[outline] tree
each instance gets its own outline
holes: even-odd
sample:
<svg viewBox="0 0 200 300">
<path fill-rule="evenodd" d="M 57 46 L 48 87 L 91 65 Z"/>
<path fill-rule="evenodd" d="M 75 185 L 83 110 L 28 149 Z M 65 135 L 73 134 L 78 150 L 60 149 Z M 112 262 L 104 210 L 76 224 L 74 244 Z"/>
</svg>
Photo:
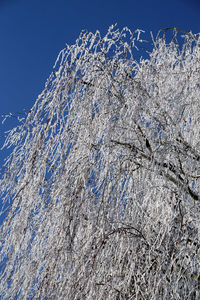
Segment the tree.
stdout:
<svg viewBox="0 0 200 300">
<path fill-rule="evenodd" d="M 4 147 L 14 147 L 7 160 L 1 182 L 2 198 L 5 204 L 10 203 L 8 213 L 1 229 L 1 265 L 0 296 L 4 299 L 143 299 L 147 300 L 166 299 L 198 299 L 200 292 L 199 244 L 200 226 L 200 100 L 200 37 L 191 33 L 183 33 L 183 45 L 179 45 L 179 29 L 167 29 L 159 32 L 148 58 L 135 59 L 135 53 L 142 43 L 140 30 L 133 32 L 126 28 L 121 31 L 112 26 L 103 39 L 98 31 L 94 34 L 82 32 L 74 45 L 68 46 L 60 52 L 52 73 L 43 91 L 25 120 L 9 132 Z M 166 35 L 172 32 L 169 43 Z"/>
</svg>

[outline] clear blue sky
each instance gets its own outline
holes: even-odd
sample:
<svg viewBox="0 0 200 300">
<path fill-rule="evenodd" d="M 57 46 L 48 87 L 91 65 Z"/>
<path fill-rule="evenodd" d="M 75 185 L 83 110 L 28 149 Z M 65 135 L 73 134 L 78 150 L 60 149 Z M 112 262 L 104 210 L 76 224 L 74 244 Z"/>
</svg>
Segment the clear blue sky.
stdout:
<svg viewBox="0 0 200 300">
<path fill-rule="evenodd" d="M 14 113 L 23 112 L 23 108 L 27 111 L 32 107 L 38 95 L 43 89 L 45 82 L 51 71 L 56 58 L 60 50 L 64 48 L 66 43 L 70 44 L 74 43 L 81 30 L 96 31 L 98 28 L 104 35 L 110 25 L 117 23 L 120 28 L 127 26 L 132 30 L 139 28 L 149 32 L 157 33 L 159 29 L 167 27 L 177 27 L 183 30 L 190 31 L 196 33 L 200 32 L 200 0 L 88 0 L 0 0 L 0 109 L 0 115 L 5 113 L 14 112 Z M 3 142 L 4 132 L 9 126 L 9 120 L 5 125 L 0 124 L 0 147 Z M 2 165 L 2 159 L 6 152 L 0 153 L 0 168 Z"/>
</svg>

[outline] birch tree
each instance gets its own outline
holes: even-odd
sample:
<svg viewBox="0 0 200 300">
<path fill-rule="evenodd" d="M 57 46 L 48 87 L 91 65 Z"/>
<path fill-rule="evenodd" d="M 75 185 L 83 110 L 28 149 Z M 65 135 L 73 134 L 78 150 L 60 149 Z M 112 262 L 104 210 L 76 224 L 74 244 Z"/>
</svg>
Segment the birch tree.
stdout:
<svg viewBox="0 0 200 300">
<path fill-rule="evenodd" d="M 112 25 L 103 38 L 98 30 L 94 34 L 83 31 L 74 44 L 61 51 L 45 87 L 25 119 L 9 132 L 4 146 L 13 149 L 5 164 L 1 180 L 1 198 L 5 206 L 10 205 L 1 230 L 1 256 L 0 299 L 117 299 L 156 300 L 199 299 L 200 294 L 200 146 L 200 36 L 173 29 L 161 31 L 156 38 L 152 38 L 152 48 L 147 58 L 137 58 L 142 45 L 146 45 L 142 38 L 143 32 L 139 30 L 133 32 L 126 27 L 121 31 Z M 168 31 L 172 33 L 171 38 L 167 40 Z"/>
</svg>

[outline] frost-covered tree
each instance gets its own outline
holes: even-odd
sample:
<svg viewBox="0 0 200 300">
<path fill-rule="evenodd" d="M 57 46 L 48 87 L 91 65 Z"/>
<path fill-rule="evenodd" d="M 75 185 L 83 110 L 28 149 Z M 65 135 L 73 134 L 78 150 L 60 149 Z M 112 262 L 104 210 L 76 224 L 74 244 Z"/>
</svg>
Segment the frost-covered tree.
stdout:
<svg viewBox="0 0 200 300">
<path fill-rule="evenodd" d="M 191 33 L 183 33 L 183 42 L 180 46 L 177 39 L 178 30 L 174 29 L 170 41 L 161 32 L 153 42 L 153 46 L 148 58 L 137 59 L 141 43 L 141 31 L 132 32 L 126 28 L 121 31 L 111 26 L 103 39 L 99 32 L 93 33 L 82 32 L 75 44 L 61 51 L 45 88 L 24 121 L 9 132 L 4 147 L 12 147 L 12 151 L 6 162 L 0 183 L 2 199 L 9 209 L 1 230 L 1 262 L 0 299 L 121 299 L 152 300 L 199 299 L 200 295 L 200 102 L 200 37 Z"/>
</svg>

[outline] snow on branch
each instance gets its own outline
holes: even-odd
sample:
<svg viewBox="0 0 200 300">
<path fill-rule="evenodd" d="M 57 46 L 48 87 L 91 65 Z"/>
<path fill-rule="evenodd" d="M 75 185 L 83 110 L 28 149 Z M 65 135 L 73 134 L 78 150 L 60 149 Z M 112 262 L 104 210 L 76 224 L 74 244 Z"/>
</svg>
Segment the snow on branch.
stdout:
<svg viewBox="0 0 200 300">
<path fill-rule="evenodd" d="M 4 147 L 11 147 L 12 151 L 6 161 L 0 183 L 2 199 L 7 210 L 7 215 L 1 227 L 0 299 L 132 299 L 141 300 L 198 299 L 200 295 L 200 240 L 200 100 L 200 44 L 199 35 L 182 31 L 176 28 L 167 28 L 159 32 L 153 43 L 151 51 L 144 55 L 143 45 L 152 44 L 144 39 L 142 30 L 119 29 L 112 25 L 103 38 L 98 30 L 95 34 L 83 30 L 73 46 L 68 45 L 60 53 L 45 87 L 32 108 L 20 124 L 9 132 Z"/>
</svg>

